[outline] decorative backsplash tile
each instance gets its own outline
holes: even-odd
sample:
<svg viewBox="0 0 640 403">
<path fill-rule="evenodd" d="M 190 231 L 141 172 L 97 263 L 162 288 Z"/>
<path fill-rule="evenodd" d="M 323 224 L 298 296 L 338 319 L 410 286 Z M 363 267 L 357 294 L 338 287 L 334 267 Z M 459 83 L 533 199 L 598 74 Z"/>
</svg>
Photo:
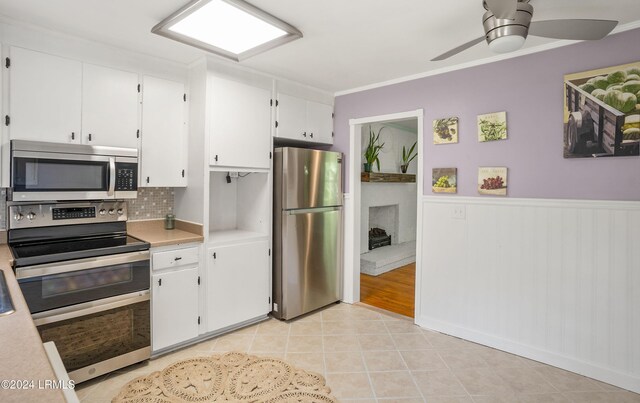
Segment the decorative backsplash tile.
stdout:
<svg viewBox="0 0 640 403">
<path fill-rule="evenodd" d="M 140 220 L 164 218 L 166 214 L 174 213 L 174 188 L 139 188 L 137 199 L 133 200 L 128 200 L 128 219 L 132 221 L 136 220 Z"/>
</svg>

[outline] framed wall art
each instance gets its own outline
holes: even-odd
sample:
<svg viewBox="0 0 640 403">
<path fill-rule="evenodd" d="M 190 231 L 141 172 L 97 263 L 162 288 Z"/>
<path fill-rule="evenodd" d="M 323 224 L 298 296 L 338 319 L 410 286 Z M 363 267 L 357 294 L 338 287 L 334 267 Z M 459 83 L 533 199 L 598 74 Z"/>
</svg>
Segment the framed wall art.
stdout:
<svg viewBox="0 0 640 403">
<path fill-rule="evenodd" d="M 477 116 L 478 136 L 478 140 L 481 142 L 486 142 L 490 141 L 503 140 L 507 138 L 507 127 L 506 112 L 497 112 L 493 113 L 485 114 Z"/>
<path fill-rule="evenodd" d="M 563 153 L 565 158 L 620 156 L 640 156 L 640 62 L 632 63 L 565 75 L 564 80 L 564 144 Z"/>
<path fill-rule="evenodd" d="M 433 121 L 433 139 L 434 144 L 445 144 L 458 143 L 458 117 L 448 117 L 450 118 L 437 119 Z"/>
</svg>

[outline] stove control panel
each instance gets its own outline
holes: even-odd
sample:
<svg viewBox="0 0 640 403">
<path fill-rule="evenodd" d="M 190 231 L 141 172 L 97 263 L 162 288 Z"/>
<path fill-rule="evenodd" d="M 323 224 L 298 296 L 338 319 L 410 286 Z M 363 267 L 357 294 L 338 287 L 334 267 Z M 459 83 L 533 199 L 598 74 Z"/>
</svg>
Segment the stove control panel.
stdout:
<svg viewBox="0 0 640 403">
<path fill-rule="evenodd" d="M 98 201 L 96 202 L 76 202 L 37 204 L 15 204 L 9 206 L 9 229 L 42 227 L 51 226 L 77 224 L 82 224 L 123 221 L 127 221 L 127 206 L 125 201 Z"/>
<path fill-rule="evenodd" d="M 95 207 L 66 207 L 62 208 L 51 208 L 52 215 L 52 219 L 55 220 L 73 219 L 90 218 L 96 217 L 96 211 Z"/>
</svg>

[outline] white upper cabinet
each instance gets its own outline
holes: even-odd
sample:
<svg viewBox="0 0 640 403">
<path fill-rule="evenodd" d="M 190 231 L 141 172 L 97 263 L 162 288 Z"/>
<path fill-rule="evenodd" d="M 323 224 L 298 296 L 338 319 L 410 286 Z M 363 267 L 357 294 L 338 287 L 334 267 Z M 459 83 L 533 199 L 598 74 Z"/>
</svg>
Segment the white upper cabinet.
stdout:
<svg viewBox="0 0 640 403">
<path fill-rule="evenodd" d="M 141 153 L 141 186 L 166 187 L 183 187 L 187 185 L 186 170 L 187 139 L 186 124 L 186 105 L 184 84 L 148 76 L 144 76 L 142 88 L 143 99 L 142 108 Z"/>
<path fill-rule="evenodd" d="M 65 143 L 80 143 L 81 131 L 82 64 L 76 61 L 11 46 L 10 51 L 8 115 L 10 119 L 9 132 L 10 139 L 32 140 Z"/>
<path fill-rule="evenodd" d="M 315 142 L 325 144 L 333 144 L 333 106 L 311 101 L 307 101 L 307 126 L 310 138 Z"/>
<path fill-rule="evenodd" d="M 83 64 L 82 97 L 82 142 L 86 144 L 138 148 L 138 115 L 139 95 L 138 86 L 139 82 L 138 74 L 89 64 Z"/>
<path fill-rule="evenodd" d="M 306 142 L 324 144 L 333 144 L 333 106 L 300 98 L 279 92 L 277 96 L 276 119 L 277 123 L 276 136 L 278 138 Z"/>
<path fill-rule="evenodd" d="M 210 165 L 217 167 L 227 167 L 269 169 L 271 146 L 270 138 L 271 118 L 271 91 L 228 79 L 224 79 L 216 76 L 211 76 L 211 105 L 209 109 Z"/>
<path fill-rule="evenodd" d="M 279 93 L 277 97 L 276 118 L 277 124 L 276 137 L 295 140 L 311 140 L 307 133 L 306 112 L 306 100 L 285 94 Z"/>
<path fill-rule="evenodd" d="M 138 148 L 139 111 L 138 74 L 89 64 L 16 47 L 10 47 L 9 83 L 9 131 L 10 139 L 32 140 L 62 143 L 76 143 L 134 148 Z"/>
</svg>

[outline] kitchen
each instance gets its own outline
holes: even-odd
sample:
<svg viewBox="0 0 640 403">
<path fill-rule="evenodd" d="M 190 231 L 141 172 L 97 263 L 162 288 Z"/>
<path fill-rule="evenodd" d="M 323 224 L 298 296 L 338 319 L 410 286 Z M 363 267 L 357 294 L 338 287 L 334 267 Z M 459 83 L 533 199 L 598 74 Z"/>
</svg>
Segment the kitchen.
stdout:
<svg viewBox="0 0 640 403">
<path fill-rule="evenodd" d="M 191 48 L 150 33 L 151 28 L 182 5 L 167 1 L 140 31 L 153 38 L 148 52 L 140 51 L 142 44 L 128 45 L 63 29 L 58 33 L 54 23 L 62 8 L 51 10 L 51 19 L 36 13 L 32 23 L 20 21 L 26 10 L 14 9 L 6 1 L 0 8 L 2 19 L 2 108 L 7 120 L 2 133 L 2 188 L 11 188 L 6 213 L 10 244 L 41 243 L 42 233 L 28 232 L 21 223 L 39 222 L 50 211 L 50 220 L 103 220 L 109 230 L 72 235 L 76 238 L 115 238 L 127 236 L 143 240 L 148 249 L 126 251 L 146 253 L 147 295 L 140 288 L 127 291 L 149 300 L 148 322 L 128 321 L 139 329 L 152 327 L 146 350 L 154 362 L 169 364 L 168 357 L 198 348 L 211 352 L 250 349 L 241 345 L 250 339 L 238 330 L 236 340 L 218 336 L 239 328 L 254 333 L 250 342 L 266 345 L 255 352 L 270 352 L 300 367 L 326 375 L 328 385 L 341 399 L 385 397 L 376 372 L 359 393 L 349 395 L 338 374 L 356 374 L 353 379 L 363 378 L 375 352 L 385 351 L 390 363 L 397 358 L 406 372 L 409 363 L 397 346 L 415 336 L 415 329 L 357 305 L 339 304 L 320 313 L 330 323 L 312 324 L 294 320 L 281 325 L 268 316 L 274 308 L 273 259 L 276 248 L 273 189 L 276 181 L 276 144 L 344 152 L 341 181 L 353 183 L 347 119 L 415 109 L 415 105 L 396 100 L 392 106 L 376 107 L 341 107 L 350 95 L 335 92 L 385 80 L 373 80 L 356 85 L 331 88 L 303 78 L 291 68 L 257 69 L 249 57 L 246 63 L 231 62 L 209 54 Z M 118 176 L 89 187 L 101 195 L 87 195 L 79 205 L 48 206 L 45 201 L 58 200 L 62 203 L 78 200 L 78 195 L 28 198 L 34 192 L 22 192 L 12 179 L 13 160 L 43 152 L 33 142 L 72 144 L 74 151 L 84 146 L 139 150 L 139 154 L 108 156 L 97 177 L 107 177 L 113 169 Z M 2 318 L 2 379 L 53 379 L 39 336 L 29 318 L 11 267 L 3 267 L 16 312 Z M 339 279 L 343 293 L 336 298 L 349 303 L 358 301 L 351 291 L 349 264 L 352 248 L 353 202 L 346 182 L 344 200 L 328 207 L 342 206 L 344 230 L 335 237 L 344 255 L 344 275 Z M 301 340 L 295 329 L 318 331 L 303 337 L 321 337 L 324 352 L 339 335 L 361 347 L 337 347 L 330 359 L 321 363 L 316 347 L 292 348 Z M 379 346 L 362 352 L 362 343 L 353 339 L 362 323 L 381 327 L 394 349 Z M 634 390 L 634 373 L 618 380 L 551 359 L 545 362 Z M 78 386 L 78 394 L 83 401 L 99 401 L 99 382 L 87 380 L 97 372 L 78 377 L 91 386 Z M 75 182 L 88 175 L 76 175 L 78 170 L 55 172 L 53 167 L 41 163 L 39 177 L 63 177 Z M 415 324 L 500 349 L 500 345 L 435 326 L 426 326 L 417 315 Z M 61 389 L 35 391 L 34 399 L 51 401 Z M 161 50 L 170 49 L 191 62 L 179 62 L 161 57 Z M 425 330 L 419 341 L 435 347 L 439 336 Z M 118 158 L 137 158 L 137 173 L 126 166 L 118 166 Z M 16 339 L 24 340 L 24 355 L 16 356 L 16 345 L 4 342 Z M 174 215 L 174 230 L 164 230 L 166 215 Z M 539 355 L 501 348 L 506 351 L 542 361 Z M 350 366 L 331 365 L 342 356 L 351 359 Z M 128 185 L 137 190 L 135 202 L 126 194 Z M 54 234 L 45 227 L 45 237 L 60 236 L 68 240 L 69 234 Z M 132 372 L 139 377 L 152 371 L 142 368 Z M 344 332 L 327 333 L 340 323 Z M 444 339 L 452 348 L 460 338 Z M 27 261 L 24 266 L 48 263 Z M 424 391 L 419 393 L 408 397 L 424 398 Z M 26 161 L 24 171 L 34 173 Z M 411 389 L 419 389 L 414 376 Z M 284 341 L 283 331 L 293 332 Z M 135 26 L 123 24 L 123 32 Z M 58 152 L 77 155 L 77 151 Z M 296 41 L 275 50 L 285 49 Z"/>
</svg>

